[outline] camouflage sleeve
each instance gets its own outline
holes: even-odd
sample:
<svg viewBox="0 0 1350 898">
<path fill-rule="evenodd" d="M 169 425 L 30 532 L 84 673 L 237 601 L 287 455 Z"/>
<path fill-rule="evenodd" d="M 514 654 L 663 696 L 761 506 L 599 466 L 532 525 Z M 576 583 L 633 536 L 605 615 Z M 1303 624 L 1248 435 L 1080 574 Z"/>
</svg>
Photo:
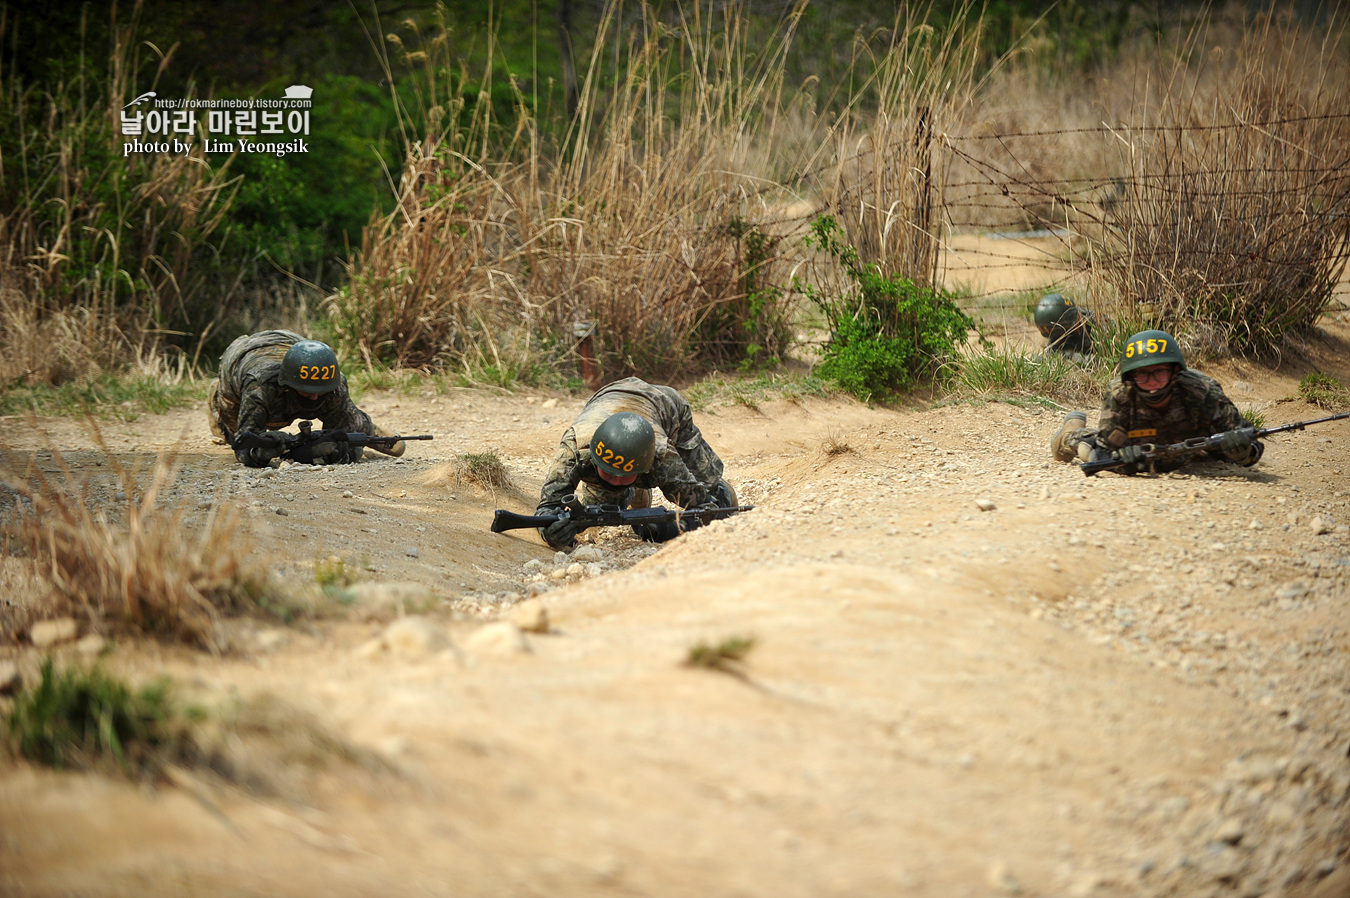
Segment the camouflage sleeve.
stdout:
<svg viewBox="0 0 1350 898">
<path fill-rule="evenodd" d="M 271 419 L 267 395 L 261 385 L 254 380 L 248 378 L 242 386 L 239 403 L 239 411 L 236 432 L 251 432 L 260 433 L 268 430 L 268 424 Z"/>
<path fill-rule="evenodd" d="M 669 449 L 657 457 L 650 473 L 653 482 L 657 484 L 667 499 L 683 508 L 691 508 L 706 504 L 709 500 L 708 488 L 690 471 L 677 452 Z"/>
<path fill-rule="evenodd" d="M 340 386 L 326 395 L 319 412 L 320 419 L 325 429 L 341 429 L 351 433 L 375 434 L 375 429 L 370 416 L 357 407 L 351 400 L 345 376 L 342 377 Z"/>
<path fill-rule="evenodd" d="M 1104 394 L 1097 427 L 1097 442 L 1100 447 L 1105 448 L 1118 449 L 1128 441 L 1128 423 L 1125 418 L 1119 382 L 1113 381 Z"/>
<path fill-rule="evenodd" d="M 1206 398 L 1207 411 L 1211 422 L 1212 433 L 1216 434 L 1252 426 L 1242 416 L 1236 406 L 1216 383 L 1207 393 Z M 1263 454 L 1264 446 L 1258 441 L 1253 441 L 1252 445 L 1236 452 L 1224 452 L 1220 453 L 1224 458 L 1233 463 L 1245 466 L 1254 465 Z"/>
<path fill-rule="evenodd" d="M 582 460 L 577 450 L 575 432 L 570 427 L 565 433 L 556 453 L 541 490 L 541 498 L 537 506 L 537 514 L 550 513 L 563 509 L 565 497 L 575 493 L 582 476 Z"/>
</svg>

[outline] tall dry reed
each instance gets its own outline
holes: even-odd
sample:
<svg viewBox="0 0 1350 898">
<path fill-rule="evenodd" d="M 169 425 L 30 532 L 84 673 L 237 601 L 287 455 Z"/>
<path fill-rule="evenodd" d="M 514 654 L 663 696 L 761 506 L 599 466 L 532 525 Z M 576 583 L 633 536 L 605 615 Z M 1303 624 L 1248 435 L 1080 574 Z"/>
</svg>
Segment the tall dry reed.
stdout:
<svg viewBox="0 0 1350 898">
<path fill-rule="evenodd" d="M 1138 126 L 1117 131 L 1129 175 L 1096 244 L 1094 265 L 1124 303 L 1139 308 L 1144 317 L 1172 326 L 1196 350 L 1213 353 L 1277 351 L 1285 334 L 1310 327 L 1327 308 L 1350 254 L 1350 60 L 1344 50 L 1343 27 L 1321 36 L 1299 28 L 1295 20 L 1269 13 L 1252 21 L 1231 53 L 1216 48 L 1205 54 L 1197 36 L 1156 101 L 1141 111 Z"/>
<path fill-rule="evenodd" d="M 0 68 L 0 120 L 11 133 L 0 145 L 4 174 L 0 189 L 0 385 L 55 383 L 91 375 L 157 349 L 167 337 L 191 344 L 204 338 L 228 311 L 232 286 L 219 269 L 214 251 L 232 190 L 225 170 L 212 171 L 201 158 L 164 154 L 124 154 L 120 125 L 122 107 L 138 92 L 154 85 L 173 57 L 172 47 L 150 69 L 143 65 L 135 33 L 141 10 L 139 2 L 128 20 L 114 23 L 109 69 L 101 79 L 83 66 L 70 81 L 42 86 L 22 83 Z M 0 40 L 7 39 L 4 23 L 14 21 L 0 16 Z"/>
<path fill-rule="evenodd" d="M 732 11 L 714 23 L 712 7 L 699 4 L 672 25 L 650 11 L 626 34 L 617 69 L 604 50 L 618 21 L 614 8 L 606 15 L 579 92 L 578 112 L 557 145 L 546 145 L 522 98 L 509 133 L 490 120 L 488 103 L 475 103 L 468 128 L 454 98 L 431 81 L 417 92 L 430 133 L 408 154 L 395 213 L 371 225 L 348 287 L 329 301 L 341 339 L 366 356 L 401 365 L 426 365 L 441 359 L 465 366 L 510 367 L 533 355 L 557 364 L 573 353 L 579 325 L 594 324 L 597 355 L 607 380 L 631 373 L 674 376 L 694 365 L 782 353 L 790 329 L 774 240 L 763 225 L 768 217 L 761 184 L 745 170 L 752 135 L 779 106 L 782 55 L 792 36 L 791 24 L 766 49 L 751 51 L 745 21 Z M 451 62 L 437 57 L 444 47 L 433 39 L 416 52 L 428 71 L 444 71 Z"/>
<path fill-rule="evenodd" d="M 266 571 L 251 555 L 251 543 L 235 509 L 214 505 L 203 519 L 189 520 L 189 508 L 162 506 L 160 498 L 176 477 L 173 455 L 160 456 L 143 482 L 111 454 L 94 431 L 124 499 L 107 496 L 109 491 L 76 474 L 57 448 L 50 451 L 56 470 L 50 475 L 36 466 L 0 472 L 7 487 L 21 500 L 13 505 L 18 541 L 52 589 L 100 630 L 136 632 L 188 641 L 216 650 L 226 647 L 218 626 L 221 616 L 253 610 L 268 594 Z"/>
</svg>

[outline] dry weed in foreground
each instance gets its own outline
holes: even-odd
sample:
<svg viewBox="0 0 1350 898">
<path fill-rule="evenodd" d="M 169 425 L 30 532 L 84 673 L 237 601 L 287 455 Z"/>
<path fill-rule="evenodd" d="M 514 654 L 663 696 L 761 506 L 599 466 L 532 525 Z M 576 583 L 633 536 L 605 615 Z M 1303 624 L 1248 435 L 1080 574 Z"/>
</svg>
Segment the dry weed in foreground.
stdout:
<svg viewBox="0 0 1350 898">
<path fill-rule="evenodd" d="M 109 453 L 106 458 L 127 498 L 125 509 L 112 507 L 96 498 L 88 479 L 78 482 L 61 453 L 52 449 L 62 483 L 33 467 L 23 476 L 6 473 L 7 484 L 21 496 L 17 538 L 37 563 L 39 572 L 57 592 L 84 610 L 98 627 L 123 628 L 196 642 L 215 651 L 225 647 L 217 626 L 221 615 L 255 609 L 266 595 L 267 581 L 263 567 L 249 558 L 250 546 L 234 508 L 213 506 L 204 521 L 187 524 L 185 507 L 161 508 L 157 499 L 175 477 L 174 455 L 158 457 L 142 490 L 135 476 Z"/>
<path fill-rule="evenodd" d="M 851 453 L 855 451 L 844 434 L 830 432 L 820 446 L 822 451 L 828 458 Z"/>
<path fill-rule="evenodd" d="M 684 666 L 708 669 L 744 677 L 742 665 L 748 655 L 756 644 L 756 639 L 753 635 L 727 637 L 715 646 L 700 642 L 690 648 Z"/>
<path fill-rule="evenodd" d="M 482 453 L 466 453 L 458 455 L 455 460 L 433 470 L 426 479 L 427 485 L 437 485 L 448 482 L 458 486 L 469 485 L 492 491 L 510 491 L 516 488 L 505 465 L 494 452 L 489 451 Z"/>
</svg>

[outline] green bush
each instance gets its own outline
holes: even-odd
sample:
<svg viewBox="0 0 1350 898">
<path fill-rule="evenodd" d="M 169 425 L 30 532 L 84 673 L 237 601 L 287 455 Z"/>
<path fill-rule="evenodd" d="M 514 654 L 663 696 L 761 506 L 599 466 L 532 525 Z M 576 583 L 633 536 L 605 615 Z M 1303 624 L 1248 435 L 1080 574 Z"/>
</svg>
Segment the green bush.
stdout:
<svg viewBox="0 0 1350 898">
<path fill-rule="evenodd" d="M 1310 404 L 1334 411 L 1340 411 L 1350 406 L 1350 390 L 1334 376 L 1314 371 L 1300 379 L 1298 390 L 1300 397 Z"/>
<path fill-rule="evenodd" d="M 137 691 L 97 668 L 88 671 L 76 669 L 56 670 L 50 657 L 42 665 L 40 683 L 19 695 L 4 721 L 12 750 L 33 762 L 57 768 L 88 768 L 102 766 L 111 761 L 125 772 L 133 775 L 155 771 L 176 741 L 168 697 L 168 680 L 159 680 Z"/>
<path fill-rule="evenodd" d="M 797 288 L 821 309 L 832 334 L 824 348 L 819 373 L 865 401 L 884 399 L 912 388 L 933 377 L 944 362 L 954 357 L 976 323 L 955 304 L 953 293 L 916 284 L 909 279 L 884 273 L 877 266 L 861 264 L 856 249 L 843 240 L 838 224 L 829 215 L 814 219 L 808 241 L 839 263 L 852 282 L 852 289 L 838 297 L 828 296 L 816 288 L 797 281 Z"/>
</svg>

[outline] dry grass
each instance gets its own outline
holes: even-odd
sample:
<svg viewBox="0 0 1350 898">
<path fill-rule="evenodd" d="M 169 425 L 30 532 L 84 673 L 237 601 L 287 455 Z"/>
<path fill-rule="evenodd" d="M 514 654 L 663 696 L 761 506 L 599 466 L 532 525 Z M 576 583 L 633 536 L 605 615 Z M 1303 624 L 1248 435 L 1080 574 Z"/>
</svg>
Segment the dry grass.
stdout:
<svg viewBox="0 0 1350 898">
<path fill-rule="evenodd" d="M 675 28 L 645 17 L 631 33 L 615 36 L 616 19 L 606 16 L 596 43 L 601 48 L 627 41 L 617 67 L 598 49 L 581 86 L 578 114 L 559 147 L 546 151 L 522 102 L 508 146 L 489 146 L 485 136 L 500 127 L 482 102 L 468 132 L 451 130 L 463 106 L 431 75 L 417 94 L 431 131 L 407 159 L 399 190 L 399 209 L 370 227 L 348 289 L 330 299 L 329 307 L 342 340 L 368 358 L 414 368 L 444 361 L 469 370 L 489 365 L 499 372 L 522 367 L 533 353 L 558 364 L 575 360 L 574 324 L 596 323 L 596 352 L 606 380 L 638 372 L 669 377 L 700 363 L 773 358 L 787 347 L 790 316 L 779 284 L 785 279 L 756 178 L 747 169 L 748 135 L 777 105 L 781 59 L 791 29 L 762 52 L 751 50 L 743 23 L 733 17 L 716 29 L 700 17 L 713 15 L 700 4 Z M 426 72 L 453 68 L 440 41 L 430 40 L 417 52 Z M 675 78 L 675 57 L 682 56 L 685 78 Z"/>
<path fill-rule="evenodd" d="M 156 355 L 163 339 L 175 329 L 195 329 L 191 336 L 203 341 L 228 311 L 234 287 L 222 281 L 210 260 L 217 234 L 233 195 L 228 174 L 182 154 L 121 154 L 123 138 L 115 126 L 135 80 L 146 76 L 135 34 L 140 5 L 125 24 L 114 23 L 114 48 L 106 78 L 87 78 L 84 70 L 47 93 L 0 74 L 0 119 L 18 124 L 22 132 L 19 151 L 4 159 L 4 177 L 12 187 L 0 195 L 0 387 L 65 383 Z M 152 85 L 172 58 L 172 50 L 150 75 Z M 0 39 L 5 39 L 5 17 L 0 16 Z"/>
<path fill-rule="evenodd" d="M 884 46 L 876 52 L 863 34 L 856 40 L 858 74 L 872 87 L 850 103 L 850 114 L 843 117 L 829 136 L 831 182 L 824 195 L 828 209 L 842 225 L 861 262 L 927 287 L 935 286 L 939 259 L 938 233 L 945 181 L 944 154 L 936 151 L 941 135 L 951 130 L 974 96 L 979 29 L 962 27 L 975 17 L 968 2 L 953 13 L 953 26 L 940 33 L 927 23 L 928 10 L 903 6 Z M 859 111 L 864 100 L 874 100 L 875 110 Z"/>
<path fill-rule="evenodd" d="M 16 540 L 57 595 L 101 631 L 127 631 L 189 641 L 217 651 L 226 647 L 218 625 L 222 616 L 256 610 L 269 596 L 264 567 L 250 557 L 251 543 L 235 509 L 214 504 L 203 520 L 189 521 L 187 508 L 160 506 L 159 497 L 175 479 L 174 456 L 160 456 L 143 482 L 102 446 L 125 500 L 108 502 L 106 490 L 78 477 L 58 450 L 51 450 L 56 470 L 50 474 L 31 464 L 26 471 L 7 471 L 4 481 L 21 498 L 16 507 Z"/>
<path fill-rule="evenodd" d="M 750 635 L 728 637 L 715 644 L 700 642 L 689 648 L 684 664 L 688 667 L 707 669 L 744 677 L 744 664 L 757 642 L 756 638 Z"/>
<path fill-rule="evenodd" d="M 436 467 L 425 478 L 424 482 L 429 485 L 453 484 L 457 486 L 471 486 L 491 491 L 517 491 L 516 486 L 506 466 L 493 451 L 480 453 L 462 453 L 452 461 Z"/>
</svg>

